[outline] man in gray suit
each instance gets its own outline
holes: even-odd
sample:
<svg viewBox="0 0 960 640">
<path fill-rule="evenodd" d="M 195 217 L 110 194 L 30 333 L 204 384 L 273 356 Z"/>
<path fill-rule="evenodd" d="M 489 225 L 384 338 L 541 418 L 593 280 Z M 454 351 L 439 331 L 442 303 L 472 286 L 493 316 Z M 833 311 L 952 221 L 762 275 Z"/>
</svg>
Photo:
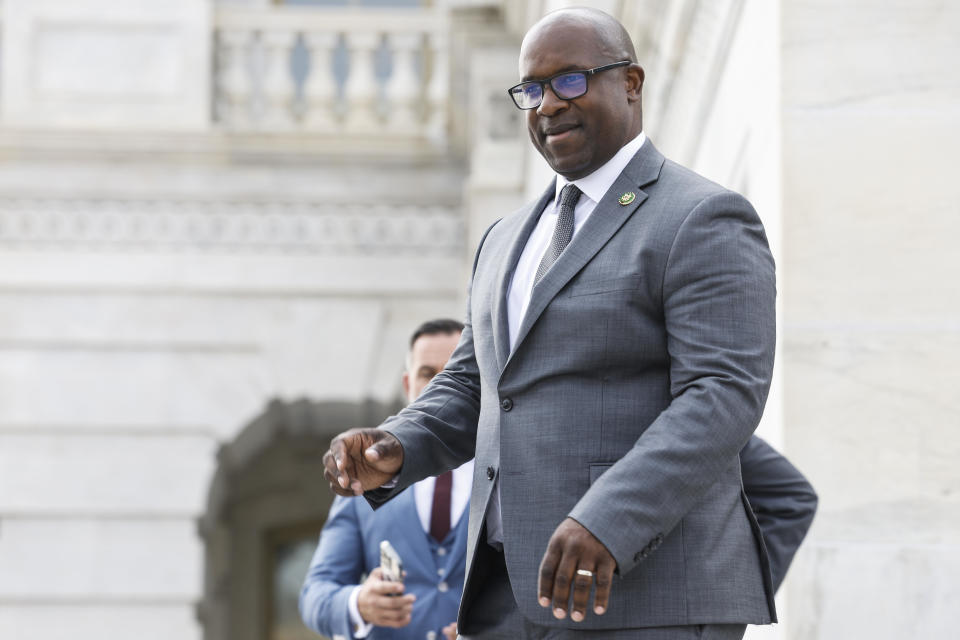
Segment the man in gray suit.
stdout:
<svg viewBox="0 0 960 640">
<path fill-rule="evenodd" d="M 744 496 L 738 454 L 758 424 L 770 385 L 775 339 L 775 270 L 761 222 L 748 201 L 665 159 L 642 133 L 641 93 L 644 76 L 627 33 L 612 17 L 591 9 L 568 9 L 549 14 L 526 33 L 520 52 L 521 83 L 509 90 L 516 105 L 526 111 L 531 141 L 558 175 L 537 201 L 497 222 L 485 233 L 475 258 L 465 329 L 449 364 L 414 403 L 376 430 L 352 430 L 335 438 L 324 460 L 326 477 L 335 491 L 345 495 L 363 493 L 376 506 L 424 476 L 438 474 L 476 456 L 471 502 L 466 581 L 457 623 L 464 638 L 716 639 L 741 638 L 746 625 L 776 621 L 769 561 L 757 521 Z"/>
</svg>

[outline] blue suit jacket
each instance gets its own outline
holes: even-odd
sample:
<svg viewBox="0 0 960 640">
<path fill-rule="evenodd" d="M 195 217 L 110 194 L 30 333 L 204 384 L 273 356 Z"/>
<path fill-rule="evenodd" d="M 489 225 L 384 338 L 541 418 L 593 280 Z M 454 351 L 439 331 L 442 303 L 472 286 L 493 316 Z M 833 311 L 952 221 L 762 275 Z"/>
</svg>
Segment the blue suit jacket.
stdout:
<svg viewBox="0 0 960 640">
<path fill-rule="evenodd" d="M 404 562 L 406 592 L 416 594 L 411 623 L 400 629 L 377 627 L 367 637 L 372 640 L 391 639 L 423 639 L 431 629 L 442 639 L 441 629 L 456 619 L 464 578 L 468 514 L 463 514 L 441 545 L 422 530 L 411 487 L 375 512 L 364 499 L 337 497 L 332 506 L 300 595 L 300 612 L 306 626 L 331 638 L 336 635 L 353 638 L 353 627 L 347 610 L 350 593 L 363 577 L 380 564 L 379 545 L 382 540 L 389 540 Z"/>
</svg>

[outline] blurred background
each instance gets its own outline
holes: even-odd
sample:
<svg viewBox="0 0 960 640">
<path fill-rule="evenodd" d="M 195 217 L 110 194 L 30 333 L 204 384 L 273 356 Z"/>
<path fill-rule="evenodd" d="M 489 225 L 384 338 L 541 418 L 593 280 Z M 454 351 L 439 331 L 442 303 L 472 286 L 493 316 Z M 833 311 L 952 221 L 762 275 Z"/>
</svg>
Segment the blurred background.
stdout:
<svg viewBox="0 0 960 640">
<path fill-rule="evenodd" d="M 552 174 L 527 142 L 523 121 L 504 90 L 518 81 L 517 54 L 523 31 L 547 11 L 569 3 L 540 0 L 0 0 L 0 639 L 295 640 L 310 638 L 296 614 L 296 596 L 330 501 L 318 460 L 333 433 L 377 423 L 397 406 L 407 336 L 422 319 L 461 315 L 473 249 L 485 226 L 540 193 Z M 629 28 L 646 72 L 644 129 L 664 154 L 751 198 L 764 220 L 779 265 L 780 341 L 776 379 L 760 432 L 794 461 L 820 493 L 820 513 L 780 595 L 781 625 L 748 631 L 748 639 L 956 638 L 960 597 L 960 281 L 957 152 L 960 139 L 960 3 L 946 0 L 614 0 L 584 3 L 610 11 Z"/>
</svg>

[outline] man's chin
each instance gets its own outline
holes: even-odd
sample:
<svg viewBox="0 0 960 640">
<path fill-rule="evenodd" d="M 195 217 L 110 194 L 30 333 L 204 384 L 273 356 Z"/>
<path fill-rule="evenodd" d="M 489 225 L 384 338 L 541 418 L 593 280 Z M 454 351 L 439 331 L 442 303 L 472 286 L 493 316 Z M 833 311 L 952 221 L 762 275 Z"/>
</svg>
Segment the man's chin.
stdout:
<svg viewBox="0 0 960 640">
<path fill-rule="evenodd" d="M 589 174 L 589 162 L 579 157 L 561 156 L 563 157 L 556 157 L 548 158 L 548 163 L 557 174 L 561 175 L 570 180 L 579 179 Z"/>
</svg>

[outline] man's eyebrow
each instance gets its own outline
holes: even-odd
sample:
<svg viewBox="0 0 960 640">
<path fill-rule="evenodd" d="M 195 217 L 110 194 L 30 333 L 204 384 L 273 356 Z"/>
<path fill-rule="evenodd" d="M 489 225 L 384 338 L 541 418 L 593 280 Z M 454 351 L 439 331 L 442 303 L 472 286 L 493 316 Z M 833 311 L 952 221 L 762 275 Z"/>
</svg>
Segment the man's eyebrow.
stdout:
<svg viewBox="0 0 960 640">
<path fill-rule="evenodd" d="M 417 375 L 436 374 L 438 370 L 433 367 L 426 365 L 422 365 L 417 371 Z"/>
<path fill-rule="evenodd" d="M 545 77 L 537 77 L 525 76 L 521 78 L 521 82 L 538 81 L 543 81 L 547 78 L 551 78 L 557 75 L 573 71 L 583 71 L 590 68 L 577 65 L 568 65 Z"/>
</svg>

